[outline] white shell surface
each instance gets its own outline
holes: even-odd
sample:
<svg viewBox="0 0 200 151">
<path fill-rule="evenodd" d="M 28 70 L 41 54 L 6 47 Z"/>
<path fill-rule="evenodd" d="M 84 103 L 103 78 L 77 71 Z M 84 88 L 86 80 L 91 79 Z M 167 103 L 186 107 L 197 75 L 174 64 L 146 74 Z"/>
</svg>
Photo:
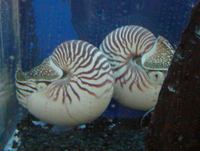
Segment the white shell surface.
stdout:
<svg viewBox="0 0 200 151">
<path fill-rule="evenodd" d="M 35 116 L 43 121 L 53 124 L 60 125 L 65 125 L 72 126 L 80 124 L 89 122 L 96 119 L 98 117 L 102 114 L 102 113 L 107 107 L 110 101 L 112 92 L 112 88 L 108 93 L 106 93 L 100 98 L 96 98 L 80 92 L 79 94 L 82 99 L 80 101 L 73 97 L 73 101 L 70 105 L 70 102 L 65 102 L 64 104 L 60 101 L 54 101 L 53 99 L 46 97 L 45 92 L 38 92 L 31 95 L 28 99 L 27 108 L 31 114 L 32 113 Z"/>
<path fill-rule="evenodd" d="M 160 90 L 166 75 L 168 69 L 167 65 L 167 61 L 171 59 L 171 53 L 170 47 L 167 47 L 168 43 L 164 42 L 165 38 L 159 37 L 157 41 L 156 38 L 150 31 L 145 28 L 138 26 L 131 25 L 129 26 L 125 26 L 118 28 L 107 35 L 100 45 L 100 49 L 108 59 L 111 65 L 112 69 L 114 73 L 115 82 L 114 91 L 114 98 L 121 104 L 132 109 L 143 110 L 147 110 L 151 108 L 156 104 Z M 168 57 L 168 60 L 163 58 Z M 158 60 L 153 60 L 154 57 Z M 163 63 L 159 61 L 166 61 Z M 145 67 L 141 64 L 144 63 Z M 149 53 L 151 55 L 145 55 Z M 168 54 L 165 56 L 162 54 Z M 169 54 L 164 52 L 169 52 Z M 162 45 L 160 44 L 162 41 Z M 167 55 L 170 54 L 170 56 Z"/>
<path fill-rule="evenodd" d="M 39 66 L 27 73 L 17 73 L 16 77 L 17 97 L 24 107 L 28 109 L 33 115 L 42 120 L 51 124 L 72 126 L 89 122 L 99 117 L 105 110 L 109 104 L 113 94 L 113 86 L 114 84 L 113 73 L 107 59 L 103 55 L 96 47 L 86 42 L 78 40 L 74 40 L 65 42 L 58 46 L 50 57 Z"/>
<path fill-rule="evenodd" d="M 154 80 L 150 80 L 149 76 L 146 73 L 139 65 L 133 65 L 130 67 L 129 65 L 129 73 L 127 71 L 127 73 L 124 77 L 120 77 L 118 80 L 117 76 L 118 78 L 119 76 L 116 74 L 113 75 L 116 77 L 115 83 L 114 88 L 114 98 L 121 104 L 127 107 L 132 109 L 143 110 L 147 110 L 151 108 L 156 105 L 158 97 L 163 81 L 163 79 Z M 131 73 L 132 71 L 130 68 L 137 68 L 138 71 L 142 73 L 139 74 L 143 75 L 143 78 L 142 78 L 134 73 Z M 132 74 L 132 80 L 128 80 L 127 81 L 128 77 Z M 134 81 L 136 82 L 133 82 L 136 76 L 139 79 Z"/>
<path fill-rule="evenodd" d="M 132 91 L 130 91 L 128 86 L 121 87 L 120 83 L 117 82 L 116 84 L 115 82 L 114 98 L 121 104 L 127 107 L 132 109 L 143 110 L 147 110 L 151 108 L 155 105 L 156 105 L 158 97 L 161 87 L 161 85 L 157 85 L 153 87 L 148 88 L 143 91 L 142 91 L 139 89 L 138 89 L 137 85 L 134 85 L 132 89 L 134 90 Z"/>
</svg>

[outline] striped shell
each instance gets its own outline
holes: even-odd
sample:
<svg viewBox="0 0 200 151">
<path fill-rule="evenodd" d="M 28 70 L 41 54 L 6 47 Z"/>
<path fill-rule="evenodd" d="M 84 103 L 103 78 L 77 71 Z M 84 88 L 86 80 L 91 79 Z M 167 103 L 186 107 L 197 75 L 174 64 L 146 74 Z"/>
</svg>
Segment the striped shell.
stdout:
<svg viewBox="0 0 200 151">
<path fill-rule="evenodd" d="M 123 105 L 133 109 L 145 110 L 149 109 L 155 105 L 163 82 L 164 80 L 173 55 L 173 48 L 165 38 L 161 36 L 157 38 L 148 30 L 142 27 L 138 26 L 131 25 L 118 28 L 110 33 L 106 37 L 103 41 L 100 46 L 100 50 L 102 51 L 109 61 L 113 70 L 115 79 L 115 83 L 114 98 Z"/>
<path fill-rule="evenodd" d="M 86 42 L 78 40 L 73 40 L 71 41 L 65 42 L 60 45 L 54 50 L 53 54 L 43 61 L 42 64 L 25 73 L 20 71 L 16 71 L 16 86 L 17 90 L 16 92 L 19 102 L 33 114 L 40 119 L 49 123 L 60 125 L 75 125 L 88 122 L 95 119 L 102 114 L 110 102 L 113 92 L 113 85 L 114 83 L 112 70 L 107 60 L 97 48 Z"/>
</svg>

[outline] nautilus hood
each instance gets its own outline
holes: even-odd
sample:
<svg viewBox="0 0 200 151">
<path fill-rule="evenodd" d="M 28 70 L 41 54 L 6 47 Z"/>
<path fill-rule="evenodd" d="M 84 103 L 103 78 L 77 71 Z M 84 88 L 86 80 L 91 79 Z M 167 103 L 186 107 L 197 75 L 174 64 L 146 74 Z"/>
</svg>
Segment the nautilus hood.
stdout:
<svg viewBox="0 0 200 151">
<path fill-rule="evenodd" d="M 21 81 L 26 81 L 30 80 L 35 81 L 48 81 L 50 82 L 61 78 L 63 75 L 64 74 L 62 70 L 53 63 L 50 57 L 46 59 L 39 65 L 27 72 L 23 72 L 20 70 L 19 69 L 16 73 L 16 80 Z"/>
<path fill-rule="evenodd" d="M 143 55 L 141 61 L 142 59 L 142 65 L 145 69 L 150 70 L 168 70 L 169 66 L 170 66 L 171 62 L 174 52 L 174 50 L 170 43 L 164 38 L 165 37 L 160 36 L 156 39 L 156 41 L 154 45 L 150 51 Z"/>
</svg>

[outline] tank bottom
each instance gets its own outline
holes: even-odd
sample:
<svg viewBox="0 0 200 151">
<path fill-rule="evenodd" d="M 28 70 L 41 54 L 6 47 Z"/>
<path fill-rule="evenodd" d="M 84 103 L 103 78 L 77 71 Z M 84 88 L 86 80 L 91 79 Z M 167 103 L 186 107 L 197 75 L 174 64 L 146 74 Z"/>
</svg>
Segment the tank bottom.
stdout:
<svg viewBox="0 0 200 151">
<path fill-rule="evenodd" d="M 117 118 L 113 119 L 105 117 L 102 117 L 88 124 L 73 128 L 59 131 L 55 132 L 55 128 L 51 125 L 45 124 L 38 124 L 39 122 L 33 116 L 29 115 L 18 123 L 16 132 L 15 137 L 17 137 L 18 142 L 14 140 L 11 146 L 14 149 L 21 151 L 64 151 L 62 150 L 69 151 L 99 151 L 110 150 L 125 151 L 129 150 L 136 151 L 140 151 L 144 150 L 144 139 L 147 129 L 140 127 L 140 119 L 131 119 L 133 118 L 125 119 L 127 118 L 119 119 Z"/>
</svg>

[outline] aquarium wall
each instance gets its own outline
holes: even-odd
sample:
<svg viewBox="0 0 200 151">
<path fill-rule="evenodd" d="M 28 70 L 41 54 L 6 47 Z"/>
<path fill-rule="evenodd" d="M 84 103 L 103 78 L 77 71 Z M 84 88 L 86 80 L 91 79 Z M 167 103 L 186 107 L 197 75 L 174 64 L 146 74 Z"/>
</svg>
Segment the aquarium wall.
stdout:
<svg viewBox="0 0 200 151">
<path fill-rule="evenodd" d="M 70 1 L 72 16 L 72 22 L 75 29 L 79 37 L 83 39 L 87 40 L 96 45 L 99 45 L 106 35 L 111 31 L 119 27 L 126 25 L 139 25 L 145 27 L 151 31 L 156 35 L 161 35 L 166 37 L 171 43 L 176 44 L 179 42 L 180 35 L 188 21 L 188 18 L 191 12 L 191 8 L 196 4 L 197 0 L 179 0 L 175 1 L 171 0 L 167 1 L 163 0 L 151 0 L 150 2 L 147 0 L 117 0 L 113 1 L 95 0 L 86 0 L 74 1 Z"/>
<path fill-rule="evenodd" d="M 10 135 L 14 129 L 16 125 L 15 125 L 17 118 L 17 113 L 18 107 L 15 95 L 14 86 L 14 75 L 16 68 L 17 60 L 18 60 L 20 56 L 19 41 L 20 38 L 19 33 L 19 24 L 18 1 L 12 0 L 0 0 L 0 151 L 2 147 L 2 146 L 7 140 Z"/>
</svg>

